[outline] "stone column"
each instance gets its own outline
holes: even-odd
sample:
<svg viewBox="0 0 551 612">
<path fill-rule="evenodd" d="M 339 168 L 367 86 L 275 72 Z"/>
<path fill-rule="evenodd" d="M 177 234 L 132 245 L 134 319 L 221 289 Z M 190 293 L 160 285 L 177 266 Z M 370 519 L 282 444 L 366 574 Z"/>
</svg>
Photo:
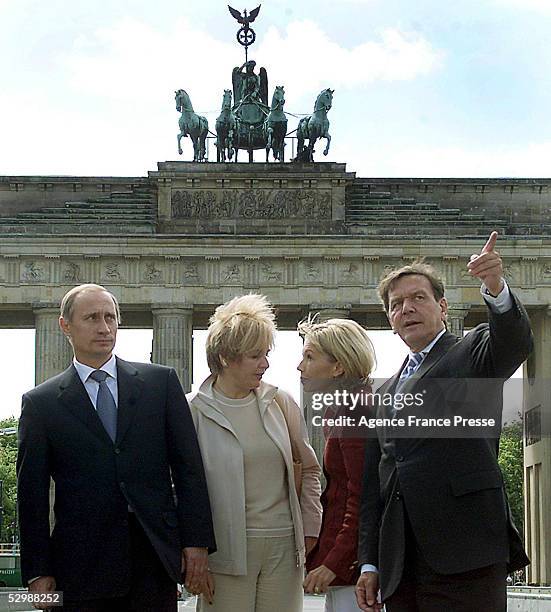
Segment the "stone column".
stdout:
<svg viewBox="0 0 551 612">
<path fill-rule="evenodd" d="M 527 569 L 527 580 L 529 584 L 545 585 L 551 583 L 551 516 L 548 506 L 551 495 L 551 416 L 549 408 L 551 402 L 551 306 L 547 310 L 531 311 L 530 316 L 534 337 L 534 350 L 524 366 L 523 416 L 524 422 L 524 469 L 525 519 L 524 532 L 526 549 L 532 563 Z"/>
<path fill-rule="evenodd" d="M 301 404 L 307 425 L 310 442 L 316 453 L 320 465 L 322 465 L 325 442 L 323 432 L 321 427 L 314 427 L 312 423 L 312 418 L 315 414 L 311 407 L 308 394 L 301 392 Z M 350 311 L 351 305 L 347 304 L 343 305 L 325 304 L 311 304 L 309 311 L 312 314 L 320 313 L 316 320 L 318 322 L 324 322 L 333 318 L 341 318 L 346 319 L 350 318 Z M 326 484 L 322 475 L 322 487 Z"/>
<path fill-rule="evenodd" d="M 152 362 L 172 367 L 176 370 L 183 388 L 186 393 L 191 390 L 192 378 L 192 354 L 193 308 L 180 308 L 171 306 L 157 305 L 152 308 L 153 320 L 153 341 Z"/>
<path fill-rule="evenodd" d="M 448 308 L 448 317 L 447 315 L 448 330 L 452 333 L 461 338 L 463 337 L 464 329 L 464 321 L 470 309 L 470 304 L 450 304 Z"/>
<path fill-rule="evenodd" d="M 35 318 L 35 384 L 37 385 L 65 370 L 71 363 L 73 353 L 71 345 L 62 332 L 58 324 L 60 313 L 60 309 L 52 304 L 36 306 L 33 311 Z M 52 530 L 55 523 L 54 507 L 55 497 L 55 485 L 53 479 L 50 479 L 50 526 Z"/>
<path fill-rule="evenodd" d="M 35 384 L 39 384 L 64 370 L 70 365 L 73 352 L 70 344 L 63 334 L 58 324 L 59 316 L 59 308 L 52 305 L 34 307 L 35 323 Z"/>
</svg>

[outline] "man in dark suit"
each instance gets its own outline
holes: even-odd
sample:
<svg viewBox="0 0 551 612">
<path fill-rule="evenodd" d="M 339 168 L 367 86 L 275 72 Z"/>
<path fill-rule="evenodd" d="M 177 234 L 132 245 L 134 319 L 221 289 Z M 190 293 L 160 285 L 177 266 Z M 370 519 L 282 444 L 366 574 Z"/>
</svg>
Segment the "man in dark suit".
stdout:
<svg viewBox="0 0 551 612">
<path fill-rule="evenodd" d="M 404 429 L 399 432 L 393 425 L 378 430 L 379 441 L 368 441 L 366 455 L 359 535 L 359 561 L 363 569 L 356 588 L 358 603 L 363 611 L 380 610 L 376 599 L 379 586 L 388 612 L 458 612 L 478 610 L 501 612 L 506 610 L 506 573 L 528 564 L 519 535 L 512 522 L 497 458 L 499 435 L 448 433 L 426 432 L 412 436 Z M 392 328 L 410 348 L 410 354 L 399 372 L 379 389 L 379 394 L 415 394 L 425 388 L 423 416 L 453 415 L 465 408 L 468 416 L 493 417 L 500 428 L 503 384 L 527 357 L 532 349 L 532 336 L 526 311 L 503 279 L 502 261 L 494 248 L 498 233 L 493 232 L 480 254 L 472 256 L 468 266 L 469 272 L 483 282 L 481 291 L 488 306 L 489 323 L 480 325 L 460 339 L 446 330 L 447 304 L 442 283 L 431 267 L 416 263 L 392 272 L 380 283 L 379 291 Z M 397 415 L 397 407 L 380 405 L 377 416 L 391 418 Z M 418 409 L 406 408 L 398 415 L 406 419 Z"/>
<path fill-rule="evenodd" d="M 120 319 L 118 303 L 113 295 L 98 285 L 82 285 L 69 291 L 62 300 L 60 326 L 74 348 L 74 363 L 62 374 L 55 376 L 24 395 L 19 428 L 19 450 L 17 464 L 22 577 L 31 592 L 46 593 L 57 589 L 64 592 L 64 609 L 74 611 L 176 611 L 177 585 L 184 571 L 186 588 L 198 593 L 206 580 L 208 551 L 215 548 L 209 500 L 200 452 L 186 399 L 174 370 L 158 365 L 126 362 L 112 355 Z M 50 534 L 49 507 L 50 476 L 55 482 L 54 528 Z"/>
</svg>

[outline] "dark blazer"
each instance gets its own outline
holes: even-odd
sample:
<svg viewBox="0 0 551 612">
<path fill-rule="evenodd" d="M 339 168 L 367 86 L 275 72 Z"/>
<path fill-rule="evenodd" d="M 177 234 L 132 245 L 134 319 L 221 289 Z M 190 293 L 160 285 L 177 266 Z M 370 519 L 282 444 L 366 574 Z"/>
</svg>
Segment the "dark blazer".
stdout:
<svg viewBox="0 0 551 612">
<path fill-rule="evenodd" d="M 18 480 L 18 502 L 21 542 L 21 564 L 24 583 L 35 577 L 53 574 L 66 599 L 81 600 L 121 596 L 128 590 L 130 569 L 128 506 L 132 508 L 170 576 L 175 582 L 181 580 L 181 550 L 188 546 L 215 547 L 209 502 L 201 457 L 188 405 L 175 371 L 159 365 L 126 362 L 117 358 L 118 394 L 118 424 L 116 444 L 106 433 L 74 366 L 24 395 L 19 427 Z M 55 482 L 55 525 L 50 535 L 49 514 L 50 476 Z"/>
<path fill-rule="evenodd" d="M 498 438 L 394 437 L 388 429 L 378 429 L 379 445 L 369 439 L 367 444 L 359 532 L 359 562 L 378 566 L 383 601 L 396 590 L 402 574 L 405 546 L 404 507 L 421 553 L 434 571 L 443 574 L 459 573 L 506 561 L 510 572 L 528 564 L 519 535 L 512 522 L 501 473 L 497 462 Z M 428 392 L 423 411 L 424 415 L 440 415 L 444 405 L 453 412 L 453 401 L 459 408 L 462 396 L 468 412 L 477 407 L 501 424 L 503 382 L 511 376 L 532 350 L 533 341 L 527 314 L 518 299 L 513 295 L 513 308 L 504 314 L 496 314 L 489 309 L 489 323 L 479 325 L 461 339 L 447 332 L 437 342 L 414 375 L 407 380 L 400 392 L 415 393 L 428 384 L 447 379 L 444 395 Z M 399 377 L 400 371 L 379 389 L 380 394 L 393 391 Z M 378 417 L 389 417 L 389 408 L 379 406 Z M 415 412 L 414 407 L 403 410 L 403 417 Z M 475 395 L 470 386 L 475 378 L 477 383 Z"/>
</svg>

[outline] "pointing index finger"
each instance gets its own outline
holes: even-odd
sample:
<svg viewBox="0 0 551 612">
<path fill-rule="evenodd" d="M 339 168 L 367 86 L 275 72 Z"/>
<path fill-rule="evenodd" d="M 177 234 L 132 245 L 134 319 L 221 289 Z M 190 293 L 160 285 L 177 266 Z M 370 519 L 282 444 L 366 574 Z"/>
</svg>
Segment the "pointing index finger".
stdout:
<svg viewBox="0 0 551 612">
<path fill-rule="evenodd" d="M 481 252 L 481 254 L 491 252 L 493 251 L 496 243 L 498 234 L 497 231 L 493 231 L 488 239 Z"/>
</svg>

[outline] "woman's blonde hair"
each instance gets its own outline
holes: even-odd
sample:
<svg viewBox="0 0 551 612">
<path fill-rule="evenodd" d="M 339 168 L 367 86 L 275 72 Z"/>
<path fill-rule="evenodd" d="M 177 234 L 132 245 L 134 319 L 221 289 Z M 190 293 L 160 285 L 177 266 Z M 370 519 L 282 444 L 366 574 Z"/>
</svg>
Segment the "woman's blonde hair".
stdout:
<svg viewBox="0 0 551 612">
<path fill-rule="evenodd" d="M 210 319 L 206 344 L 206 352 L 209 369 L 214 374 L 218 374 L 223 370 L 222 359 L 232 361 L 242 356 L 247 352 L 259 350 L 266 351 L 273 347 L 276 329 L 275 318 L 272 306 L 265 296 L 256 294 L 249 294 L 242 296 L 236 297 L 222 305 L 218 306 Z"/>
<path fill-rule="evenodd" d="M 317 315 L 313 315 L 298 324 L 298 332 L 304 339 L 309 341 L 316 349 L 324 353 L 335 361 L 339 362 L 343 369 L 345 378 L 351 380 L 358 380 L 368 384 L 376 363 L 374 347 L 365 329 L 353 320 L 343 319 L 330 319 L 324 322 L 316 322 Z"/>
</svg>

